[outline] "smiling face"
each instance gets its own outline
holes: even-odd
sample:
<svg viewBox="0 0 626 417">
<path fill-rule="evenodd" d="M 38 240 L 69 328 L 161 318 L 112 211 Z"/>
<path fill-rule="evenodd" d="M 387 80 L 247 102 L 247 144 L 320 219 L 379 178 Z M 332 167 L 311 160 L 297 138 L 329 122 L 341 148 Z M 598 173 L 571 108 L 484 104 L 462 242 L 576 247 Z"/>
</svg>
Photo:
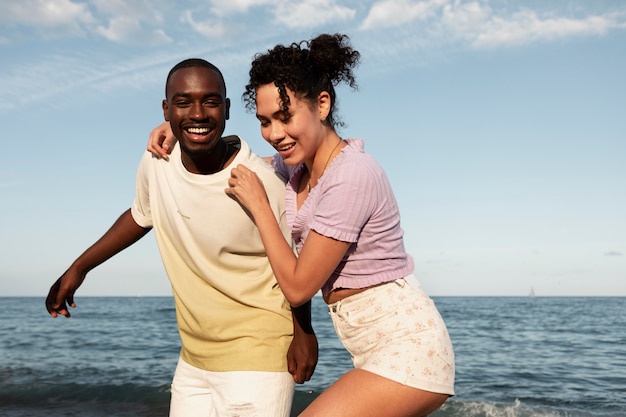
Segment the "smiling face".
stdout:
<svg viewBox="0 0 626 417">
<path fill-rule="evenodd" d="M 223 80 L 219 73 L 210 68 L 200 67 L 188 67 L 176 70 L 171 76 L 166 87 L 166 98 L 163 102 L 163 108 L 165 120 L 170 122 L 171 128 L 181 147 L 183 162 L 188 169 L 193 172 L 195 166 L 211 163 L 215 159 L 221 159 L 223 155 L 221 147 L 217 146 L 220 142 L 229 114 L 230 100 L 226 98 L 225 87 Z"/>
<path fill-rule="evenodd" d="M 322 94 L 318 100 L 312 103 L 305 100 L 296 98 L 292 91 L 286 89 L 290 100 L 288 109 L 282 109 L 278 87 L 272 84 L 266 84 L 256 89 L 256 116 L 261 125 L 261 133 L 264 139 L 279 152 L 287 165 L 295 165 L 301 162 L 310 163 L 312 162 L 319 147 L 327 135 L 334 132 L 323 122 L 327 114 L 327 103 L 329 99 L 327 94 Z"/>
</svg>

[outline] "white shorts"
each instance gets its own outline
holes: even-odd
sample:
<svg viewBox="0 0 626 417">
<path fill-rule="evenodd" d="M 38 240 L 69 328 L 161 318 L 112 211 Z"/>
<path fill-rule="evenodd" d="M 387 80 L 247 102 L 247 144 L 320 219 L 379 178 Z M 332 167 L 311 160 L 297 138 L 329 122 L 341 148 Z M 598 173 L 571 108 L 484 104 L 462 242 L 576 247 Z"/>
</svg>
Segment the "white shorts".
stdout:
<svg viewBox="0 0 626 417">
<path fill-rule="evenodd" d="M 454 352 L 446 326 L 434 303 L 423 290 L 414 276 L 410 276 L 377 286 L 329 305 L 329 313 L 332 318 L 338 336 L 350 354 L 356 368 L 365 370 L 412 387 L 432 392 L 454 395 Z"/>
<path fill-rule="evenodd" d="M 216 372 L 206 371 L 195 367 L 179 359 L 171 388 L 170 417 L 289 417 L 291 409 L 295 385 L 292 375 L 288 372 L 235 371 L 225 372 Z"/>
</svg>

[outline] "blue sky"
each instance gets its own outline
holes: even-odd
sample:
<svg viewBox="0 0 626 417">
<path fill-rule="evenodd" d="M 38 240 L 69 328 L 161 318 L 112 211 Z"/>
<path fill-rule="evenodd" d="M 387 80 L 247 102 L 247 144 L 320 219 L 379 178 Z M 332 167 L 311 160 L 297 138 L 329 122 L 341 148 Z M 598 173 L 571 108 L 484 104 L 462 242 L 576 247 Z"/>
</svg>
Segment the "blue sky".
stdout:
<svg viewBox="0 0 626 417">
<path fill-rule="evenodd" d="M 539 296 L 626 295 L 626 4 L 622 1 L 391 0 L 383 1 L 343 0 L 189 0 L 23 0 L 0 2 L 0 120 L 3 156 L 0 165 L 0 296 L 40 296 L 84 249 L 94 242 L 133 201 L 135 171 L 151 129 L 162 121 L 161 103 L 167 71 L 182 59 L 202 56 L 222 68 L 233 105 L 226 133 L 242 135 L 260 155 L 271 153 L 260 137 L 258 122 L 244 109 L 240 99 L 252 56 L 277 44 L 303 40 L 324 32 L 346 32 L 364 59 L 357 70 L 358 92 L 340 88 L 339 114 L 346 124 L 340 135 L 366 139 L 366 148 L 386 168 L 400 204 L 407 249 L 415 259 L 417 276 L 431 295 L 527 295 L 532 285 Z M 91 273 L 78 295 L 167 295 L 171 293 L 152 234 Z"/>
</svg>

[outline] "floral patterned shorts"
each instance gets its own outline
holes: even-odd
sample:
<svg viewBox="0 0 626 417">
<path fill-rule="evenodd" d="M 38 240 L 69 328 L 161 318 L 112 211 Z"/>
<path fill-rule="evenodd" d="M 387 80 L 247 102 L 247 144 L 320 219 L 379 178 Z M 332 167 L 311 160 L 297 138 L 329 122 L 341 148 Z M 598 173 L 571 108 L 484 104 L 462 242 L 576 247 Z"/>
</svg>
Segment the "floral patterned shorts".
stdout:
<svg viewBox="0 0 626 417">
<path fill-rule="evenodd" d="M 350 354 L 356 368 L 365 370 L 412 387 L 432 392 L 454 395 L 454 352 L 446 326 L 434 303 L 423 290 L 415 277 L 411 275 L 401 279 L 377 286 L 329 305 L 328 309 L 338 336 Z"/>
</svg>

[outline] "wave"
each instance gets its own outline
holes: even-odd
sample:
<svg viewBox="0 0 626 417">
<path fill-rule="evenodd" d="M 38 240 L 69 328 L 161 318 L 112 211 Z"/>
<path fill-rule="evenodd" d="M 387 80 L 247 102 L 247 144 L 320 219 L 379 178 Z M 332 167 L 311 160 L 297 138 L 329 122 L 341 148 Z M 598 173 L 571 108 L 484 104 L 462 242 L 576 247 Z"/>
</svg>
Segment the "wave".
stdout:
<svg viewBox="0 0 626 417">
<path fill-rule="evenodd" d="M 517 399 L 511 404 L 481 402 L 463 401 L 455 399 L 450 399 L 438 410 L 428 415 L 430 417 L 601 417 L 626 417 L 626 414 L 622 411 L 617 410 L 612 413 L 605 413 L 591 412 L 584 410 L 574 411 L 571 409 L 565 410 L 547 406 L 530 406 Z M 292 417 L 296 416 L 321 393 L 313 391 L 296 391 L 294 398 Z"/>
<path fill-rule="evenodd" d="M 57 384 L 51 383 L 32 383 L 23 385 L 5 385 L 0 393 L 0 406 L 13 405 L 17 406 L 24 405 L 32 406 L 43 405 L 51 405 L 61 403 L 118 403 L 141 404 L 169 403 L 170 391 L 169 385 L 156 387 L 127 383 L 116 385 L 92 385 L 72 383 L 61 383 Z"/>
<path fill-rule="evenodd" d="M 19 385 L 5 386 L 0 394 L 0 415 L 7 417 L 42 417 L 52 415 L 91 417 L 101 417 L 114 415 L 118 417 L 162 417 L 168 415 L 170 394 L 169 385 L 157 386 L 136 385 L 131 383 L 102 385 L 90 385 L 70 383 L 48 384 L 33 383 L 28 385 Z M 624 412 L 607 413 L 567 410 L 544 406 L 530 406 L 517 399 L 511 404 L 463 401 L 452 398 L 429 417 L 625 417 Z M 295 417 L 321 393 L 317 391 L 304 391 L 296 390 L 291 416 Z"/>
<path fill-rule="evenodd" d="M 429 415 L 431 417 L 600 417 L 625 417 L 626 415 L 620 411 L 613 413 L 606 413 L 590 412 L 586 410 L 577 410 L 557 408 L 546 406 L 530 406 L 517 399 L 511 404 L 482 402 L 460 401 L 452 399 L 448 401 L 436 412 Z"/>
</svg>

